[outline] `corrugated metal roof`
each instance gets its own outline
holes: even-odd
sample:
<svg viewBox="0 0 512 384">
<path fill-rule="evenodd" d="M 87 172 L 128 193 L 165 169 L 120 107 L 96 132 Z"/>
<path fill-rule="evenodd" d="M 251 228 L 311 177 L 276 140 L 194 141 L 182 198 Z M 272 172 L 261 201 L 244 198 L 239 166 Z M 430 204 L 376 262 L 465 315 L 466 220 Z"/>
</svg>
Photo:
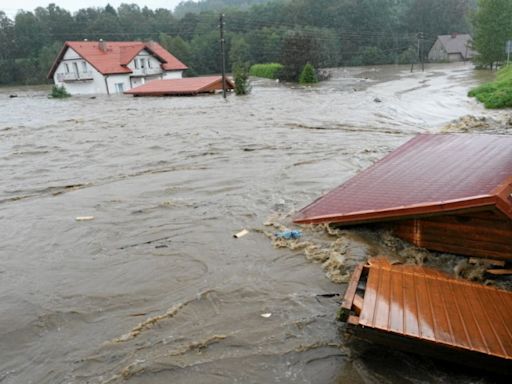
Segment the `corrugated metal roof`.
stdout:
<svg viewBox="0 0 512 384">
<path fill-rule="evenodd" d="M 359 317 L 350 317 L 349 324 L 356 325 L 434 343 L 445 346 L 467 350 L 512 361 L 512 292 L 505 291 L 460 279 L 455 279 L 435 270 L 423 267 L 410 265 L 391 265 L 386 258 L 371 259 L 367 267 L 369 271 L 365 288 L 362 308 Z"/>
<path fill-rule="evenodd" d="M 351 224 L 407 217 L 418 217 L 422 215 L 456 211 L 462 209 L 491 206 L 495 206 L 512 219 L 512 137 L 501 135 L 463 134 L 423 134 L 417 136 L 375 164 L 301 210 L 293 220 L 298 223 L 315 223 L 326 222 Z"/>
<path fill-rule="evenodd" d="M 132 94 L 137 96 L 152 95 L 150 96 L 165 95 L 180 95 L 195 94 L 208 91 L 214 89 L 222 89 L 222 76 L 206 76 L 204 77 L 198 77 L 178 79 L 160 80 L 154 80 L 125 92 L 127 94 Z M 234 88 L 231 80 L 227 79 L 227 88 Z"/>
<path fill-rule="evenodd" d="M 53 65 L 47 77 L 51 78 L 56 70 L 67 49 L 70 48 L 77 52 L 81 57 L 89 63 L 97 70 L 104 75 L 113 74 L 131 73 L 132 71 L 126 66 L 141 50 L 146 49 L 155 55 L 162 63 L 162 69 L 167 71 L 172 70 L 184 70 L 188 67 L 180 61 L 156 42 L 146 42 L 148 43 L 134 41 L 122 42 L 103 42 L 105 45 L 105 49 L 101 49 L 99 41 L 67 41 Z"/>
</svg>

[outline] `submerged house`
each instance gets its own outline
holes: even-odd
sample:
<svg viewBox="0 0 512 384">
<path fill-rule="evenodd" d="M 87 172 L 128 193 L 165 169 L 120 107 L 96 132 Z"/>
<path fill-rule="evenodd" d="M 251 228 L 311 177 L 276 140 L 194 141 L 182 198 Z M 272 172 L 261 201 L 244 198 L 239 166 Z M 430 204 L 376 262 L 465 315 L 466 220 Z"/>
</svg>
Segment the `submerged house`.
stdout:
<svg viewBox="0 0 512 384">
<path fill-rule="evenodd" d="M 201 94 L 215 93 L 223 89 L 223 81 L 221 76 L 205 76 L 201 77 L 196 77 L 179 79 L 163 80 L 156 80 L 144 85 L 137 87 L 125 92 L 127 94 L 131 94 L 137 97 L 140 96 L 191 96 Z M 234 89 L 234 83 L 229 78 L 225 78 L 225 83 L 226 89 L 230 90 Z"/>
<path fill-rule="evenodd" d="M 436 251 L 471 256 L 507 260 L 512 259 L 512 137 L 500 135 L 469 134 L 420 134 L 375 164 L 301 210 L 293 220 L 297 223 L 330 223 L 346 227 L 359 225 L 378 224 L 392 229 L 397 236 L 418 246 Z"/>
<path fill-rule="evenodd" d="M 430 50 L 428 56 L 429 61 L 434 62 L 455 62 L 471 60 L 475 56 L 475 52 L 472 48 L 472 37 L 468 34 L 460 34 L 454 33 L 450 35 L 441 35 L 439 36 Z"/>
<path fill-rule="evenodd" d="M 180 79 L 187 66 L 156 42 L 141 42 L 137 41 L 119 42 L 101 41 L 67 41 L 57 57 L 48 74 L 48 78 L 54 80 L 55 85 L 64 86 L 70 94 L 105 94 L 122 93 L 133 88 L 144 84 L 148 81 L 158 79 Z"/>
</svg>

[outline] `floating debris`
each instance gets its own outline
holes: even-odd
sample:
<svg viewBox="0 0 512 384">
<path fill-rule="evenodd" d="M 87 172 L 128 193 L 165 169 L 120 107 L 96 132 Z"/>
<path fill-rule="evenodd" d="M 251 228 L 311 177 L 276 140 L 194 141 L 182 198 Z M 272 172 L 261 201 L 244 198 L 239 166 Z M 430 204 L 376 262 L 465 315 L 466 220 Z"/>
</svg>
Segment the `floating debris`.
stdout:
<svg viewBox="0 0 512 384">
<path fill-rule="evenodd" d="M 93 216 L 78 216 L 74 219 L 77 221 L 91 221 L 95 219 L 95 217 Z"/>
<path fill-rule="evenodd" d="M 371 258 L 368 263 L 359 265 L 354 272 L 347 288 L 338 318 L 347 323 L 347 332 L 368 340 L 402 349 L 480 368 L 510 374 L 510 365 L 512 361 L 512 305 L 512 292 L 502 290 L 451 277 L 434 269 L 412 265 L 392 264 L 388 258 Z"/>
<path fill-rule="evenodd" d="M 298 239 L 302 237 L 302 232 L 299 230 L 288 230 L 286 231 L 278 232 L 274 234 L 276 238 L 289 240 L 290 239 Z"/>
<path fill-rule="evenodd" d="M 249 231 L 245 229 L 243 229 L 243 230 L 233 235 L 234 238 L 240 238 L 247 235 L 248 233 L 249 235 Z"/>
</svg>

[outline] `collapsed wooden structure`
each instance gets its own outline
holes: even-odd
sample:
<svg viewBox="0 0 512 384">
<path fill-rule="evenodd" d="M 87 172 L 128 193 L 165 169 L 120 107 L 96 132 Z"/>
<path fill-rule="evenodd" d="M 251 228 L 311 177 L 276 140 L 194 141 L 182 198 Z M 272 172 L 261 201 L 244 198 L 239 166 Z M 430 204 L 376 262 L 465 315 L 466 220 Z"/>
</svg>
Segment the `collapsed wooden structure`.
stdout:
<svg viewBox="0 0 512 384">
<path fill-rule="evenodd" d="M 339 319 L 347 323 L 347 331 L 357 336 L 408 351 L 424 354 L 462 364 L 467 364 L 502 373 L 511 374 L 512 358 L 512 293 L 491 287 L 453 278 L 432 269 L 411 265 L 392 265 L 386 258 L 373 258 L 366 264 L 359 265 L 353 274 L 345 295 L 341 309 Z"/>
<path fill-rule="evenodd" d="M 130 94 L 136 96 L 191 96 L 201 94 L 214 93 L 223 89 L 223 81 L 221 76 L 205 76 L 201 77 L 197 77 L 163 80 L 154 80 L 125 92 L 125 94 Z M 228 78 L 226 78 L 226 89 L 230 90 L 234 89 L 234 83 Z"/>
<path fill-rule="evenodd" d="M 479 257 L 507 260 L 512 258 L 512 137 L 503 135 L 467 134 L 420 134 L 375 164 L 301 210 L 293 221 L 297 223 L 333 223 L 343 227 L 364 224 L 383 223 L 400 237 L 420 247 L 437 251 Z"/>
</svg>

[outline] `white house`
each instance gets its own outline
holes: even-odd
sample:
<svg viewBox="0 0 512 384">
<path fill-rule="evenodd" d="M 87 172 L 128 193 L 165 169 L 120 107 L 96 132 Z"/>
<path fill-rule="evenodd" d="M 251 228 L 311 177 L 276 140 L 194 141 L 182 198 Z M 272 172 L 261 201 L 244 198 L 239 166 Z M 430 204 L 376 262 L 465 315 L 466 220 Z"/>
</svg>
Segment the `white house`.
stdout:
<svg viewBox="0 0 512 384">
<path fill-rule="evenodd" d="M 468 34 L 460 34 L 454 33 L 450 35 L 441 35 L 439 36 L 429 52 L 428 57 L 429 61 L 434 62 L 453 62 L 470 60 L 475 56 L 475 52 L 472 48 L 472 37 Z"/>
<path fill-rule="evenodd" d="M 141 85 L 148 81 L 155 79 L 180 79 L 187 66 L 180 61 L 156 42 L 109 42 L 101 41 L 71 41 L 65 42 L 64 46 L 55 61 L 48 75 L 48 79 L 53 79 L 56 86 L 64 86 L 70 94 L 109 94 L 120 93 Z"/>
</svg>

